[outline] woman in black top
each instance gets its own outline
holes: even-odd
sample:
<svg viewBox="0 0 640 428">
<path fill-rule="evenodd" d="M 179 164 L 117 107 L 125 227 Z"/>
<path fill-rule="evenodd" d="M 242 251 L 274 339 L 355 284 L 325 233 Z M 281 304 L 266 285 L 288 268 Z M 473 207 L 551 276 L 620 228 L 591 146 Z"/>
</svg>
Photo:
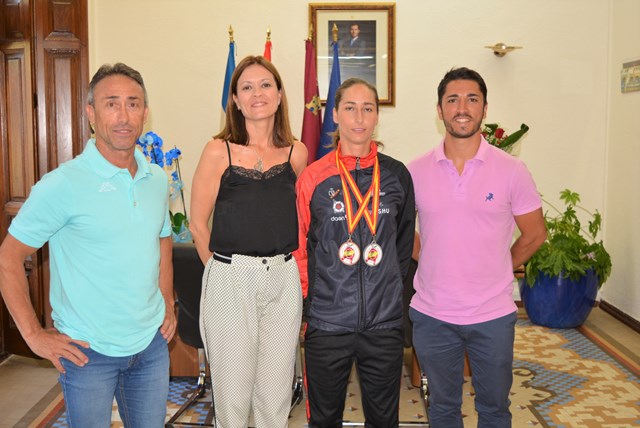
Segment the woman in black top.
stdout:
<svg viewBox="0 0 640 428">
<path fill-rule="evenodd" d="M 200 257 L 205 265 L 201 310 L 201 330 L 210 362 L 217 428 L 248 427 L 250 411 L 253 407 L 255 427 L 274 428 L 287 426 L 301 314 L 301 288 L 296 264 L 290 253 L 298 246 L 295 186 L 297 176 L 307 164 L 307 147 L 294 139 L 289 125 L 286 98 L 280 75 L 272 64 L 262 57 L 249 56 L 241 61 L 233 74 L 224 129 L 205 146 L 193 179 L 190 228 Z M 213 223 L 210 231 L 208 225 L 213 212 Z"/>
</svg>

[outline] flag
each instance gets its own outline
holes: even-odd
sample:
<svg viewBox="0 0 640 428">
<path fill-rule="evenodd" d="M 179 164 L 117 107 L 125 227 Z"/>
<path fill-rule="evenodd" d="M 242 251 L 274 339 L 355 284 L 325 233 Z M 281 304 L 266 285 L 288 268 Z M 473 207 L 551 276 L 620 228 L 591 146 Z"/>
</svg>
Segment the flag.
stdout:
<svg viewBox="0 0 640 428">
<path fill-rule="evenodd" d="M 265 47 L 263 57 L 270 61 L 271 61 L 271 53 L 272 43 L 268 38 L 265 44 Z"/>
<path fill-rule="evenodd" d="M 329 134 L 336 130 L 337 126 L 333 119 L 333 110 L 335 106 L 335 94 L 341 83 L 339 61 L 338 46 L 338 42 L 333 42 L 333 64 L 330 79 L 330 83 L 326 102 L 320 142 L 317 152 L 316 159 L 318 159 L 328 153 L 331 149 L 325 146 L 330 146 L 332 142 L 332 136 Z"/>
<path fill-rule="evenodd" d="M 224 82 L 223 87 L 223 92 L 221 101 L 223 110 L 226 111 L 226 108 L 229 95 L 232 75 L 235 69 L 235 57 L 234 53 L 235 47 L 235 42 L 231 41 L 229 45 L 229 52 L 227 62 Z"/>
<path fill-rule="evenodd" d="M 319 95 L 317 76 L 315 53 L 312 40 L 305 40 L 306 51 L 304 85 L 304 109 L 302 129 L 302 142 L 306 145 L 309 154 L 308 163 L 312 163 L 316 158 L 316 154 L 319 146 L 321 125 L 321 105 Z"/>
</svg>

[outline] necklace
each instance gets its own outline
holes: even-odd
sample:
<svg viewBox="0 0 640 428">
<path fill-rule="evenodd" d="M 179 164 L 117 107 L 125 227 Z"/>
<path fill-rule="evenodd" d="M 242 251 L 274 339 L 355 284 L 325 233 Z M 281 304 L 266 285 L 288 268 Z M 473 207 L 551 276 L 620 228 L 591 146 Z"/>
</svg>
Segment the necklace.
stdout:
<svg viewBox="0 0 640 428">
<path fill-rule="evenodd" d="M 262 158 L 254 148 L 248 145 L 246 146 L 248 147 L 253 151 L 257 158 L 257 162 L 254 164 L 253 169 L 259 172 L 263 172 L 263 162 Z"/>
</svg>

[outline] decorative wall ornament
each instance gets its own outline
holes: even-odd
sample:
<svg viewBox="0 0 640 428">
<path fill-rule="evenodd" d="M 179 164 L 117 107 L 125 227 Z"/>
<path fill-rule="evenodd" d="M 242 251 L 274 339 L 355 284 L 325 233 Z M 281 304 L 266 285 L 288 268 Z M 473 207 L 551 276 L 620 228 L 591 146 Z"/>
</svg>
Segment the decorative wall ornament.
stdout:
<svg viewBox="0 0 640 428">
<path fill-rule="evenodd" d="M 485 46 L 485 48 L 488 48 L 492 50 L 494 54 L 495 55 L 499 57 L 503 57 L 508 53 L 514 50 L 524 48 L 521 46 L 509 46 L 504 43 L 500 42 L 497 43 L 491 46 Z"/>
</svg>

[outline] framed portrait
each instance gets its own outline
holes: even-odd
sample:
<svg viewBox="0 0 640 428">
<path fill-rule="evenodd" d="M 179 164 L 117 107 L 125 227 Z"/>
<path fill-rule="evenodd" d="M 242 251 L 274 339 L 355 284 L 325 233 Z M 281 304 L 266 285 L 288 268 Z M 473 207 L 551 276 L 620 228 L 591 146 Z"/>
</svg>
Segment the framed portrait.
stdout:
<svg viewBox="0 0 640 428">
<path fill-rule="evenodd" d="M 310 3 L 309 8 L 309 21 L 313 29 L 316 54 L 319 91 L 323 104 L 327 95 L 333 62 L 333 27 L 337 27 L 340 74 L 341 82 L 351 77 L 358 77 L 376 86 L 381 105 L 395 105 L 394 89 L 395 83 L 395 3 Z"/>
</svg>

